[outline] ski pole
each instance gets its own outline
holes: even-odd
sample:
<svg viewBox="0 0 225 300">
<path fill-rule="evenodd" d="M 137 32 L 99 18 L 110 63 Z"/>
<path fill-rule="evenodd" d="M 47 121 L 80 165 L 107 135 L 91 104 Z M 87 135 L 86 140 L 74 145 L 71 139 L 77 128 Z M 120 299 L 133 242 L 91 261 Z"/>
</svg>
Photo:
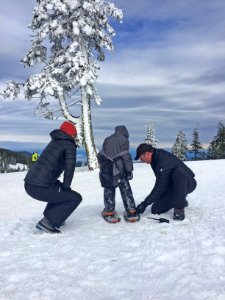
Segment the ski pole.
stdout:
<svg viewBox="0 0 225 300">
<path fill-rule="evenodd" d="M 169 220 L 164 218 L 156 218 L 148 217 L 146 218 L 151 219 L 159 221 L 159 223 L 169 223 Z"/>
</svg>

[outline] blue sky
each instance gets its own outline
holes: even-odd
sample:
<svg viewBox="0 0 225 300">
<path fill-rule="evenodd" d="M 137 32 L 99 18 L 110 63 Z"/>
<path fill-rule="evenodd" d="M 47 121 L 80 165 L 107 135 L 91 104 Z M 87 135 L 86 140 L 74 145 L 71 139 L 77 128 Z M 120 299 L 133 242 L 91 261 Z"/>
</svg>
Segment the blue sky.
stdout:
<svg viewBox="0 0 225 300">
<path fill-rule="evenodd" d="M 122 0 L 115 0 L 114 3 L 123 10 L 124 15 L 123 24 L 112 23 L 116 30 L 116 35 L 113 40 L 115 51 L 106 53 L 106 60 L 101 65 L 97 86 L 100 95 L 103 101 L 102 105 L 98 106 L 93 103 L 92 110 L 93 125 L 96 143 L 99 148 L 104 138 L 113 132 L 115 125 L 125 124 L 130 132 L 130 143 L 133 148 L 144 141 L 146 133 L 145 124 L 150 120 L 154 123 L 156 137 L 159 141 L 158 147 L 171 147 L 174 143 L 178 131 L 182 129 L 186 135 L 189 144 L 192 140 L 192 132 L 196 126 L 199 130 L 200 140 L 205 146 L 211 141 L 216 133 L 216 126 L 219 121 L 225 121 L 225 18 L 225 0 L 219 0 Z M 30 48 L 32 32 L 27 28 L 31 20 L 33 8 L 36 2 L 32 0 L 1 1 L 0 16 L 1 23 L 0 32 L 1 45 L 0 54 L 0 91 L 8 79 L 14 79 L 21 82 L 34 70 L 24 69 L 20 62 Z M 11 147 L 16 143 L 26 143 L 31 142 L 30 147 L 39 148 L 49 141 L 49 132 L 60 125 L 61 121 L 48 121 L 43 118 L 34 116 L 35 105 L 21 99 L 13 102 L 0 100 L 0 147 Z"/>
</svg>

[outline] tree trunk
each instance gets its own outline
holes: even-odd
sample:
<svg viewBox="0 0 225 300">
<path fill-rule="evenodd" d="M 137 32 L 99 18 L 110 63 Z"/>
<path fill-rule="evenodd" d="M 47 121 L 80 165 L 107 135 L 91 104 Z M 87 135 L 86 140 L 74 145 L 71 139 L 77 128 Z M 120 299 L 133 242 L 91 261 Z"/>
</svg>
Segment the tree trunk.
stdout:
<svg viewBox="0 0 225 300">
<path fill-rule="evenodd" d="M 83 138 L 83 142 L 86 152 L 89 170 L 93 170 L 97 168 L 98 167 L 97 154 L 96 148 L 94 142 L 93 131 L 92 127 L 91 114 L 91 107 L 90 100 L 88 96 L 84 90 L 84 88 L 82 88 L 82 126 Z"/>
<path fill-rule="evenodd" d="M 94 139 L 92 127 L 91 116 L 91 110 L 90 97 L 86 92 L 83 86 L 81 91 L 82 101 L 82 114 L 81 116 L 82 120 L 82 124 L 81 124 L 83 132 L 83 142 L 86 152 L 89 170 L 93 170 L 97 168 L 98 167 L 97 154 L 96 148 L 94 143 Z M 89 64 L 88 55 L 88 51 L 86 47 L 84 39 L 80 36 L 79 40 L 81 52 L 82 52 L 84 59 L 87 65 Z"/>
<path fill-rule="evenodd" d="M 81 117 L 75 117 L 71 115 L 66 106 L 63 97 L 59 97 L 60 104 L 64 117 L 69 121 L 73 122 L 76 126 L 78 130 L 79 137 L 79 142 L 83 144 L 85 148 L 87 157 L 88 166 L 89 170 L 93 170 L 97 168 L 98 167 L 97 154 L 96 148 L 94 142 L 92 126 L 91 117 L 91 111 L 90 100 L 83 87 L 82 90 L 81 94 L 82 98 L 82 112 Z"/>
</svg>

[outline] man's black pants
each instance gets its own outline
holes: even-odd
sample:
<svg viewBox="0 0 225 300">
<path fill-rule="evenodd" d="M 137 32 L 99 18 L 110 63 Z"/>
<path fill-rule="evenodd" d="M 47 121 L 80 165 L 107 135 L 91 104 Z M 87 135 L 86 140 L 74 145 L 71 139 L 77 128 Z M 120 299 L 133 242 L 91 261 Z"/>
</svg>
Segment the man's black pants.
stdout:
<svg viewBox="0 0 225 300">
<path fill-rule="evenodd" d="M 44 215 L 55 227 L 59 228 L 62 224 L 71 214 L 75 210 L 82 200 L 82 198 L 80 194 L 72 190 L 65 190 L 61 189 L 60 185 L 57 183 L 49 187 L 40 187 L 32 185 L 25 183 L 25 189 L 28 195 L 29 195 L 33 198 L 41 201 L 48 202 L 44 211 Z"/>
<path fill-rule="evenodd" d="M 184 208 L 186 204 L 186 195 L 194 191 L 197 185 L 197 183 L 194 177 L 188 175 L 183 169 L 179 168 L 172 173 L 171 179 L 167 189 L 160 199 L 153 203 L 151 210 L 152 214 L 160 214 L 166 212 L 171 209 L 175 207 L 178 208 Z"/>
</svg>

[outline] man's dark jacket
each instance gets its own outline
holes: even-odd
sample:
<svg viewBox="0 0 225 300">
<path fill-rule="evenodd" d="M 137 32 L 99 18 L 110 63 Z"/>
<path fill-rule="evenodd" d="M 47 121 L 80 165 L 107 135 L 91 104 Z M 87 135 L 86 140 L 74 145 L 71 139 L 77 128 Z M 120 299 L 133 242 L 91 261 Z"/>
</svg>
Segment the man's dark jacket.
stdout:
<svg viewBox="0 0 225 300">
<path fill-rule="evenodd" d="M 133 171 L 133 162 L 131 156 L 129 152 L 129 134 L 125 126 L 121 125 L 115 127 L 115 133 L 105 139 L 104 141 L 102 150 L 104 151 L 106 155 L 113 159 L 115 158 L 116 164 L 120 172 L 120 177 L 122 178 L 123 177 L 125 173 L 129 173 Z M 99 154 L 98 159 L 99 157 L 99 162 L 101 165 L 101 159 Z"/>
<path fill-rule="evenodd" d="M 144 201 L 145 205 L 149 205 L 158 200 L 164 193 L 170 184 L 172 184 L 171 179 L 171 177 L 174 171 L 179 168 L 183 170 L 187 175 L 191 177 L 195 177 L 195 175 L 184 163 L 184 162 L 174 155 L 162 149 L 154 149 L 153 152 L 151 166 L 156 177 L 156 181 L 154 187 L 149 196 L 148 195 Z"/>
<path fill-rule="evenodd" d="M 70 136 L 60 130 L 56 129 L 50 133 L 52 139 L 38 159 L 28 172 L 25 178 L 25 182 L 32 185 L 43 187 L 48 187 L 54 184 L 64 170 L 63 188 L 70 188 L 74 173 L 76 162 L 76 145 L 74 139 Z"/>
</svg>

